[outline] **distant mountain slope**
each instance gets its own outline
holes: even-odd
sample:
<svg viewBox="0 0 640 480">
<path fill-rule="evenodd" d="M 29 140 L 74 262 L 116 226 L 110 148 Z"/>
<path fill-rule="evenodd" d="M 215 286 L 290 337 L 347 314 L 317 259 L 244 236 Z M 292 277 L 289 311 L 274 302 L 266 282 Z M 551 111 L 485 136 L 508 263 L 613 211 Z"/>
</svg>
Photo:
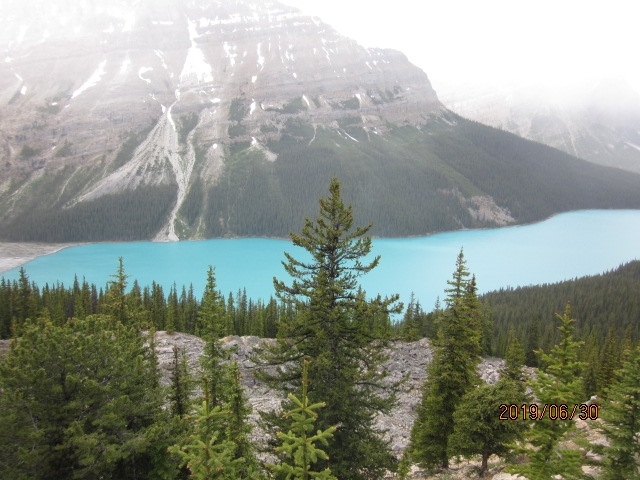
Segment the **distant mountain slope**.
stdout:
<svg viewBox="0 0 640 480">
<path fill-rule="evenodd" d="M 467 118 L 511 132 L 532 140 L 540 142 L 595 163 L 640 173 L 640 94 L 634 90 L 623 80 L 605 79 L 595 83 L 576 84 L 569 88 L 552 89 L 533 85 L 523 86 L 512 84 L 487 86 L 450 84 L 439 90 L 440 97 L 448 107 Z"/>
<path fill-rule="evenodd" d="M 373 234 L 393 236 L 541 220 L 552 213 L 580 208 L 640 208 L 640 176 L 595 166 L 554 150 L 466 120 L 448 111 L 439 101 L 425 73 L 413 65 L 400 52 L 363 48 L 319 21 L 276 2 L 138 1 L 133 7 L 123 1 L 56 4 L 9 0 L 0 4 L 0 43 L 5 49 L 0 69 L 0 239 L 20 241 L 87 241 L 149 239 L 165 240 L 240 235 L 284 236 L 301 226 L 304 217 L 312 215 L 333 174 L 339 177 L 361 223 L 375 222 Z"/>
</svg>

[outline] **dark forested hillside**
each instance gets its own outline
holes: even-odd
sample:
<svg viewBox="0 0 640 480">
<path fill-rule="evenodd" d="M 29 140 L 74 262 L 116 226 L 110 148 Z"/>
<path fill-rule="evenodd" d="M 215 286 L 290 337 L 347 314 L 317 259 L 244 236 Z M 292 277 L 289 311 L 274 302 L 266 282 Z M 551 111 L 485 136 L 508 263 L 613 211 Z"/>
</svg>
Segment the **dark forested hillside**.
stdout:
<svg viewBox="0 0 640 480">
<path fill-rule="evenodd" d="M 538 366 L 537 357 L 532 350 L 542 349 L 546 351 L 559 341 L 559 333 L 556 327 L 555 313 L 561 313 L 567 303 L 571 303 L 572 315 L 576 319 L 575 338 L 585 343 L 580 352 L 580 358 L 587 366 L 584 376 L 585 394 L 602 393 L 611 384 L 615 370 L 621 365 L 624 350 L 640 342 L 640 261 L 633 261 L 601 275 L 590 276 L 560 283 L 511 289 L 503 289 L 483 295 L 482 299 L 487 305 L 493 317 L 493 347 L 496 352 L 505 352 L 508 331 L 515 331 L 525 349 L 527 364 Z"/>
<path fill-rule="evenodd" d="M 500 343 L 499 337 L 512 327 L 524 338 L 533 321 L 540 322 L 542 345 L 556 343 L 553 315 L 557 312 L 562 312 L 567 302 L 571 302 L 573 315 L 577 320 L 576 330 L 579 337 L 585 339 L 592 335 L 602 339 L 612 330 L 621 341 L 624 337 L 634 342 L 640 340 L 640 261 L 633 261 L 606 273 L 558 283 L 535 286 L 503 289 L 482 295 L 482 299 L 489 307 L 493 315 L 495 340 Z"/>
<path fill-rule="evenodd" d="M 151 239 L 161 227 L 172 206 L 175 193 L 175 186 L 147 186 L 115 195 L 106 195 L 97 199 L 76 204 L 68 208 L 52 211 L 46 211 L 36 206 L 32 211 L 23 214 L 7 223 L 3 226 L 4 230 L 0 237 L 13 241 L 22 241 L 27 242 L 36 241 L 53 242 L 135 240 Z"/>
<path fill-rule="evenodd" d="M 351 138 L 336 130 L 301 122 L 290 122 L 279 139 L 272 140 L 267 147 L 278 159 L 270 161 L 262 150 L 243 144 L 229 150 L 216 183 L 208 184 L 200 178 L 193 181 L 180 210 L 177 231 L 180 238 L 199 235 L 207 238 L 229 236 L 288 236 L 315 208 L 315 201 L 333 174 L 341 178 L 345 198 L 353 204 L 359 223 L 373 222 L 372 233 L 378 236 L 404 236 L 467 228 L 488 227 L 541 220 L 555 213 L 577 209 L 608 208 L 640 208 L 640 175 L 590 164 L 559 151 L 450 114 L 430 119 L 424 126 L 392 126 L 384 136 L 367 133 L 356 119 L 344 129 Z M 0 224 L 0 239 L 14 241 L 47 241 L 52 242 L 150 239 L 166 224 L 177 190 L 174 185 L 147 186 L 76 203 L 72 206 L 40 204 L 35 192 L 22 214 Z"/>
<path fill-rule="evenodd" d="M 201 187 L 195 188 L 185 201 L 197 211 L 203 207 L 206 237 L 263 235 L 284 237 L 298 226 L 313 209 L 313 199 L 321 193 L 328 178 L 335 174 L 344 185 L 344 195 L 353 205 L 358 221 L 373 221 L 373 234 L 380 236 L 417 235 L 440 231 L 492 226 L 541 220 L 555 213 L 578 209 L 605 208 L 640 208 L 640 176 L 590 164 L 559 151 L 450 114 L 432 118 L 422 127 L 393 125 L 385 136 L 367 133 L 361 121 L 355 120 L 344 128 L 351 138 L 338 131 L 302 122 L 289 125 L 280 139 L 271 141 L 267 147 L 279 157 L 273 162 L 268 160 L 262 151 L 249 147 L 230 153 L 219 181 L 208 188 L 205 205 L 195 197 L 204 197 Z"/>
</svg>

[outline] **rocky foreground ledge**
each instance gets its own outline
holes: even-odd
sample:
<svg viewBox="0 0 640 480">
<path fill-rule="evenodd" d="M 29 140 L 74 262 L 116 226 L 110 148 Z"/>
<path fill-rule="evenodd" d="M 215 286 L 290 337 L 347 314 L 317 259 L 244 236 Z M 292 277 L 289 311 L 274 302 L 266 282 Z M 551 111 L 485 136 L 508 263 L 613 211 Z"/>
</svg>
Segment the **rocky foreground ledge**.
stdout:
<svg viewBox="0 0 640 480">
<path fill-rule="evenodd" d="M 408 375 L 404 390 L 399 396 L 399 403 L 390 415 L 380 415 L 377 420 L 378 426 L 386 430 L 394 453 L 400 458 L 408 443 L 412 426 L 417 414 L 417 407 L 421 398 L 421 388 L 426 377 L 426 368 L 432 357 L 432 351 L 428 339 L 423 339 L 413 342 L 393 341 L 388 351 L 389 359 L 384 365 L 390 375 L 390 381 L 396 381 Z M 250 336 L 229 336 L 220 340 L 224 348 L 235 348 L 231 358 L 237 360 L 240 368 L 244 390 L 253 409 L 251 419 L 254 423 L 259 417 L 259 412 L 278 409 L 282 400 L 280 392 L 273 391 L 254 377 L 256 366 L 249 358 L 255 349 L 273 340 Z M 203 352 L 205 343 L 201 338 L 182 333 L 156 332 L 156 348 L 163 381 L 168 386 L 174 346 L 184 349 L 193 372 L 199 367 L 199 359 Z M 409 477 L 414 480 L 460 480 L 477 478 L 478 461 L 463 460 L 459 462 L 452 461 L 449 469 L 445 472 L 431 476 L 414 466 Z M 484 358 L 479 366 L 479 373 L 482 379 L 490 384 L 495 383 L 504 364 L 503 359 L 493 358 Z M 520 476 L 508 474 L 501 471 L 505 466 L 499 459 L 492 457 L 486 477 L 492 480 L 527 480 Z M 592 444 L 602 443 L 603 437 L 586 422 L 578 419 L 575 424 L 583 433 L 587 441 Z M 585 473 L 593 475 L 598 470 L 591 467 L 584 467 Z M 254 430 L 255 439 L 261 441 L 260 432 Z M 592 452 L 584 452 L 588 457 Z"/>
<path fill-rule="evenodd" d="M 393 342 L 389 351 L 389 359 L 384 366 L 390 374 L 390 381 L 397 381 L 408 375 L 408 380 L 403 392 L 399 396 L 399 403 L 390 415 L 379 415 L 377 424 L 387 431 L 394 453 L 399 457 L 408 444 L 411 428 L 416 416 L 416 409 L 421 397 L 421 388 L 426 376 L 426 365 L 431 361 L 432 351 L 427 338 L 412 342 Z M 273 340 L 250 336 L 229 336 L 220 340 L 225 349 L 235 347 L 236 352 L 231 357 L 237 359 L 242 377 L 242 382 L 249 401 L 253 408 L 252 419 L 257 419 L 260 412 L 278 409 L 283 398 L 280 393 L 270 389 L 263 383 L 255 379 L 254 372 L 256 367 L 249 358 L 253 351 L 265 343 Z M 181 333 L 168 334 L 164 332 L 156 332 L 156 348 L 164 382 L 168 385 L 174 345 L 186 351 L 190 367 L 198 369 L 198 359 L 202 354 L 205 342 L 197 337 Z M 499 376 L 499 370 L 503 364 L 503 360 L 495 358 L 485 358 L 479 368 L 481 377 L 489 383 L 495 383 Z"/>
</svg>

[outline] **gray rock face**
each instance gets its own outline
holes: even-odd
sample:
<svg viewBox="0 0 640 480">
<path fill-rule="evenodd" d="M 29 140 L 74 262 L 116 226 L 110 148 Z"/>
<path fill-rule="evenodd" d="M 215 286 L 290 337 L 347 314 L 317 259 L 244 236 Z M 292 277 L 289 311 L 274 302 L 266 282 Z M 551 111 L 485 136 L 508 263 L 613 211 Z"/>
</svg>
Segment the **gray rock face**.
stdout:
<svg viewBox="0 0 640 480">
<path fill-rule="evenodd" d="M 177 240 L 172 221 L 196 175 L 209 184 L 216 179 L 224 160 L 223 147 L 248 142 L 266 151 L 266 142 L 276 137 L 286 120 L 300 118 L 310 124 L 330 125 L 344 117 L 360 117 L 364 127 L 377 134 L 390 122 L 414 123 L 443 108 L 425 74 L 398 51 L 364 48 L 323 23 L 279 2 L 143 0 L 134 3 L 114 0 L 106 6 L 101 2 L 49 2 L 8 0 L 0 5 L 0 42 L 6 46 L 0 61 L 0 180 L 0 194 L 10 194 L 14 206 L 25 192 L 16 188 L 28 178 L 27 184 L 59 176 L 52 201 L 66 206 L 144 185 L 178 184 L 177 204 L 159 239 Z M 134 134 L 139 136 L 131 151 L 121 151 L 122 144 Z M 201 151 L 194 152 L 193 137 Z"/>
<path fill-rule="evenodd" d="M 411 429 L 421 397 L 421 388 L 426 378 L 426 368 L 432 357 L 432 351 L 427 338 L 412 342 L 393 342 L 388 352 L 389 358 L 384 367 L 389 373 L 389 382 L 396 382 L 407 376 L 406 388 L 399 396 L 399 403 L 390 415 L 380 415 L 377 420 L 378 426 L 386 430 L 395 454 L 400 456 L 408 443 Z M 242 382 L 249 401 L 253 408 L 252 420 L 257 420 L 259 412 L 278 409 L 282 400 L 281 394 L 270 389 L 255 378 L 253 373 L 256 367 L 249 358 L 253 351 L 265 343 L 273 340 L 250 337 L 231 336 L 223 338 L 221 342 L 224 348 L 235 348 L 231 358 L 237 360 L 241 370 Z M 181 333 L 169 334 L 165 332 L 156 332 L 156 346 L 160 365 L 163 375 L 163 381 L 168 384 L 169 369 L 172 359 L 173 346 L 184 348 L 192 367 L 196 368 L 204 347 L 204 341 L 197 337 Z M 503 360 L 494 358 L 483 359 L 478 371 L 482 378 L 489 383 L 493 383 L 499 378 L 499 371 L 503 364 Z"/>
</svg>

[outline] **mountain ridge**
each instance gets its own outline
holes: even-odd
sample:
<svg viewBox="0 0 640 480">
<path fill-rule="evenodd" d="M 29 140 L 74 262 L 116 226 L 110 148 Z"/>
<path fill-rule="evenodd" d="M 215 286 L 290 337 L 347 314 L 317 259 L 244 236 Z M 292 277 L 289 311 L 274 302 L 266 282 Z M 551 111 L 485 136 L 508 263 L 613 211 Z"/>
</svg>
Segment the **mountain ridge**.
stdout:
<svg viewBox="0 0 640 480">
<path fill-rule="evenodd" d="M 640 208 L 640 178 L 599 169 L 468 121 L 444 108 L 425 74 L 395 50 L 366 49 L 320 21 L 276 2 L 139 1 L 129 11 L 123 1 L 57 7 L 32 1 L 6 3 L 5 60 L 0 65 L 0 175 L 0 239 L 14 241 L 172 240 L 232 236 L 285 236 L 312 213 L 332 174 L 340 177 L 360 219 L 377 224 L 372 234 L 390 236 L 416 235 L 445 230 L 523 223 L 575 208 Z M 565 183 L 578 191 L 574 178 L 582 178 L 591 191 L 574 193 L 574 199 L 544 185 Z M 38 13 L 26 24 L 20 9 L 39 5 Z"/>
<path fill-rule="evenodd" d="M 449 108 L 465 117 L 518 135 L 524 138 L 540 142 L 591 162 L 640 173 L 640 95 L 624 80 L 604 77 L 592 82 L 584 80 L 569 87 L 552 87 L 533 84 L 506 83 L 499 85 L 485 85 L 451 84 L 440 92 L 442 100 Z"/>
</svg>

